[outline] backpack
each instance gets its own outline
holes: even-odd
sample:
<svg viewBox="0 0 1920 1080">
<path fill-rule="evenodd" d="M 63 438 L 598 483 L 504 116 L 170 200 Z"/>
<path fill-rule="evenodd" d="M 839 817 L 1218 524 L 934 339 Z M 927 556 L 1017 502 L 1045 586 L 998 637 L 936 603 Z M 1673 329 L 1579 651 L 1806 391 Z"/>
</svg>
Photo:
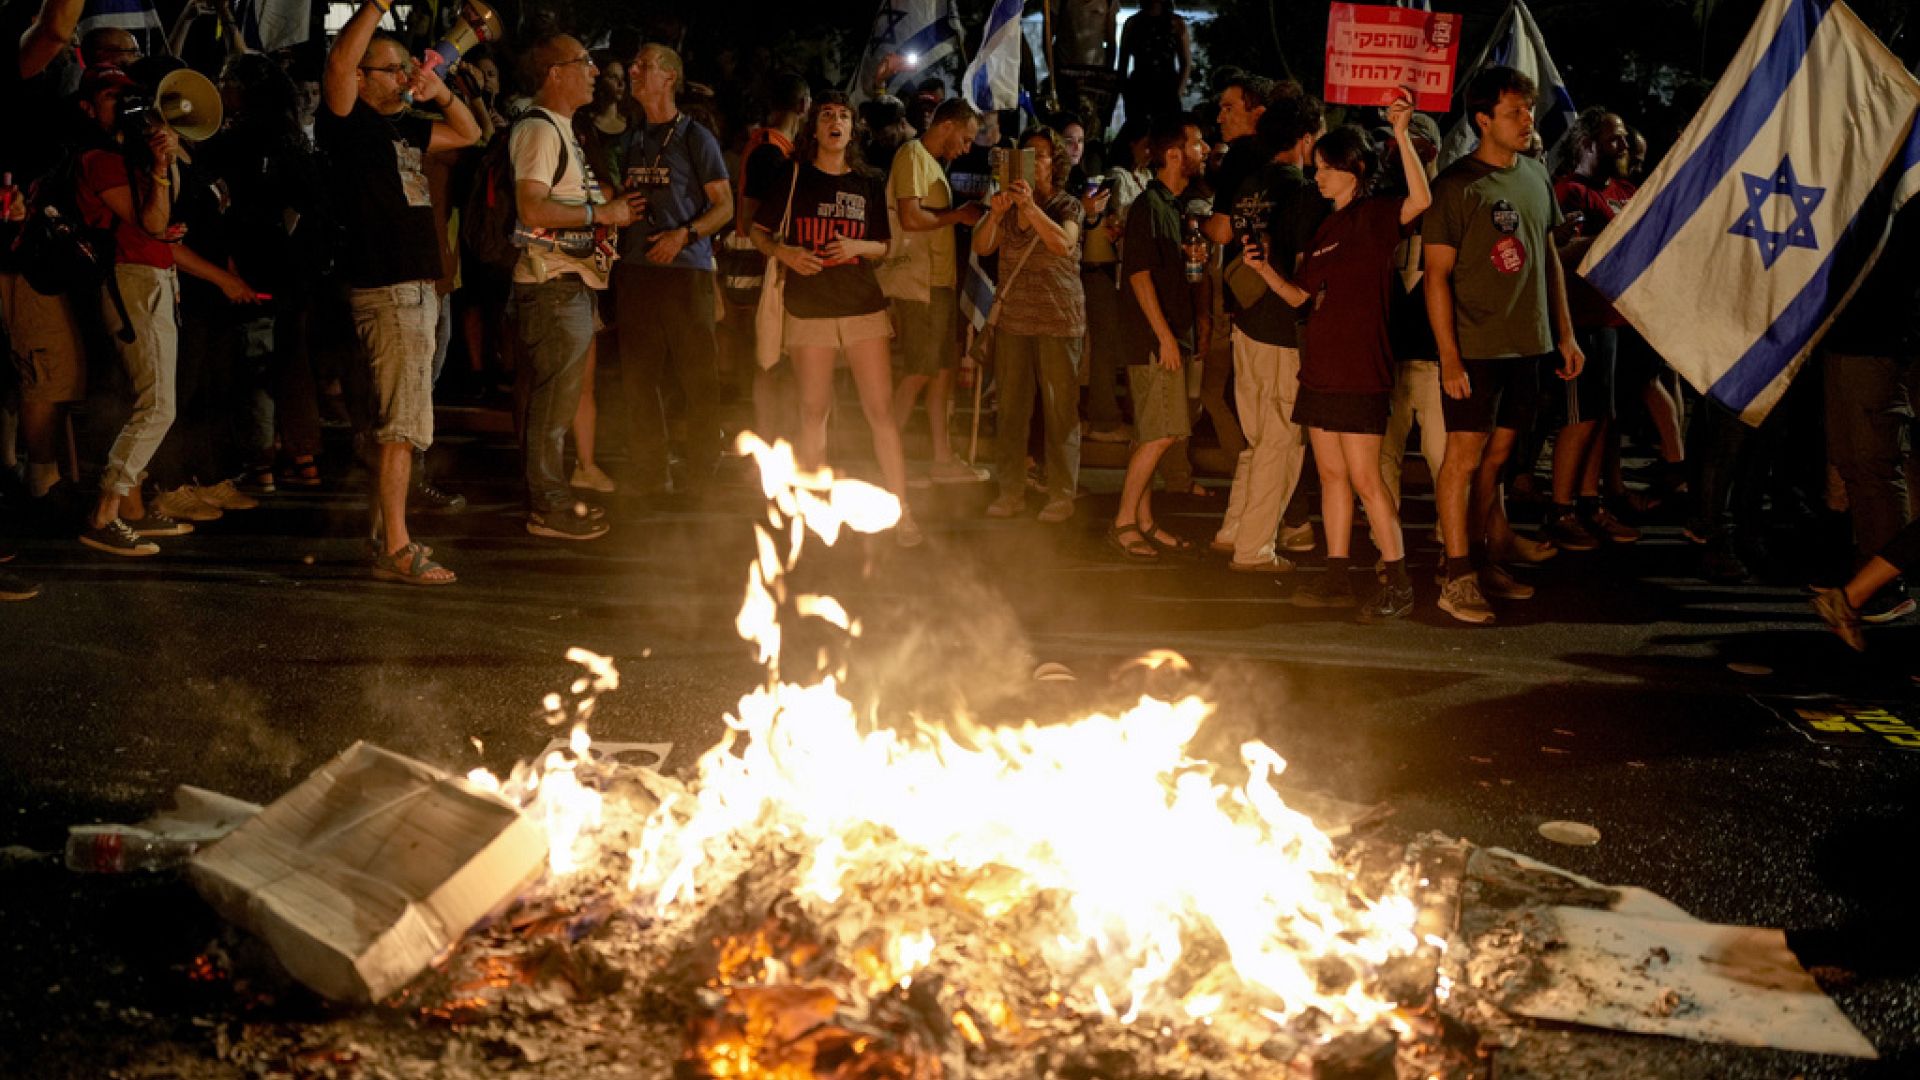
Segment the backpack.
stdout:
<svg viewBox="0 0 1920 1080">
<path fill-rule="evenodd" d="M 512 242 L 518 222 L 514 172 L 510 149 L 511 132 L 495 138 L 483 154 L 462 213 L 459 240 L 463 251 L 502 274 L 510 275 L 523 249 Z M 563 141 L 563 150 L 549 187 L 557 186 L 564 175 L 569 159 L 565 149 L 573 136 L 544 113 L 536 110 L 515 123 L 514 128 L 536 116 L 559 131 Z"/>
<path fill-rule="evenodd" d="M 70 153 L 55 169 L 34 183 L 28 196 L 28 214 L 14 235 L 8 261 L 17 267 L 32 289 L 45 296 L 82 295 L 98 289 L 110 276 L 114 260 L 113 232 L 88 225 L 79 209 L 80 153 Z"/>
</svg>

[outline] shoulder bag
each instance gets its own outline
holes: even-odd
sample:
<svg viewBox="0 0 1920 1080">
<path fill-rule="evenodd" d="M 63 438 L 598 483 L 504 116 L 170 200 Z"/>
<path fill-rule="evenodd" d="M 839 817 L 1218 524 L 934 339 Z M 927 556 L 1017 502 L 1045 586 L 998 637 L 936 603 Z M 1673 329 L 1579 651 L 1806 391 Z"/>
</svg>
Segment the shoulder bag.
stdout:
<svg viewBox="0 0 1920 1080">
<path fill-rule="evenodd" d="M 784 290 L 787 267 L 776 258 L 770 258 L 763 282 L 756 315 L 756 359 L 761 370 L 769 370 L 778 364 L 784 350 L 784 323 L 785 319 Z M 775 238 L 777 243 L 785 243 L 791 217 L 800 164 L 797 160 L 793 164 L 793 174 L 785 210 Z"/>
<path fill-rule="evenodd" d="M 996 291 L 985 325 L 976 332 L 967 354 L 976 367 L 989 367 L 993 363 L 997 332 L 997 325 L 1001 312 L 1003 296 L 1012 285 L 1034 251 L 1042 242 L 1037 234 L 1033 238 L 1032 243 L 1025 251 Z"/>
</svg>

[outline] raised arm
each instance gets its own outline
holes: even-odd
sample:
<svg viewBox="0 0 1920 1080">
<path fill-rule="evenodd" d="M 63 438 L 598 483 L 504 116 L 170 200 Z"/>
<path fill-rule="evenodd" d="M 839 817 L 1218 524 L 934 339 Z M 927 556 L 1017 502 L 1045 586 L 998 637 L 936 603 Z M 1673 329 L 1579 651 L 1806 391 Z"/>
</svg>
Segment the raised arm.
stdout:
<svg viewBox="0 0 1920 1080">
<path fill-rule="evenodd" d="M 19 39 L 18 62 L 19 77 L 28 79 L 40 74 L 73 37 L 85 0 L 43 0 L 38 13 Z"/>
<path fill-rule="evenodd" d="M 1413 111 L 1411 94 L 1403 90 L 1402 96 L 1389 107 L 1389 116 L 1402 167 L 1407 183 L 1408 194 L 1403 202 L 1400 217 L 1401 225 L 1411 224 L 1431 205 L 1432 199 L 1424 165 L 1412 143 L 1409 131 L 1410 120 Z"/>
<path fill-rule="evenodd" d="M 322 84 L 323 106 L 335 116 L 344 117 L 351 112 L 358 95 L 359 66 L 388 7 L 375 0 L 368 0 L 344 26 L 328 54 Z"/>
</svg>

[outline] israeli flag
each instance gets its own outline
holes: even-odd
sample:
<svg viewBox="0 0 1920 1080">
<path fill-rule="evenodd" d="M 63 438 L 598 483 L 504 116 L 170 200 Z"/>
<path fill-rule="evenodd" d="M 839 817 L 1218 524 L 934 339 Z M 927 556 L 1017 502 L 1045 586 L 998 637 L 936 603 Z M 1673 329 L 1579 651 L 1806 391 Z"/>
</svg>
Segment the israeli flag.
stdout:
<svg viewBox="0 0 1920 1080">
<path fill-rule="evenodd" d="M 252 50 L 271 51 L 305 42 L 309 36 L 310 0 L 235 0 L 234 13 L 244 39 Z"/>
<path fill-rule="evenodd" d="M 1015 109 L 1020 104 L 1021 30 L 1022 0 L 996 0 L 987 20 L 981 46 L 962 79 L 963 95 L 975 108 L 982 111 Z"/>
<path fill-rule="evenodd" d="M 164 32 L 163 24 L 151 0 L 86 0 L 77 27 L 77 33 L 81 36 L 94 29 L 106 27 L 123 29 L 136 34 L 145 31 Z"/>
<path fill-rule="evenodd" d="M 1551 160 L 1551 152 L 1570 129 L 1577 112 L 1568 90 L 1550 57 L 1542 34 L 1523 0 L 1513 0 L 1477 61 L 1465 69 L 1470 74 L 1456 82 L 1456 94 L 1462 94 L 1472 75 L 1489 66 L 1511 67 L 1530 77 L 1539 91 L 1534 111 L 1536 129 Z M 1473 152 L 1478 144 L 1478 130 L 1471 115 L 1463 115 L 1445 137 L 1438 159 L 1440 169 Z"/>
<path fill-rule="evenodd" d="M 1768 0 L 1741 50 L 1700 111 L 1633 200 L 1596 239 L 1579 270 L 1688 381 L 1756 425 L 1764 419 L 1883 248 L 1894 213 L 1920 186 L 1920 84 L 1845 5 L 1829 0 Z"/>
<path fill-rule="evenodd" d="M 945 67 L 957 70 L 962 28 L 950 0 L 882 0 L 863 59 L 855 76 L 851 94 L 857 101 L 866 99 L 882 62 L 893 53 L 909 60 L 910 66 L 889 78 L 888 92 L 903 98 L 910 86 Z"/>
</svg>

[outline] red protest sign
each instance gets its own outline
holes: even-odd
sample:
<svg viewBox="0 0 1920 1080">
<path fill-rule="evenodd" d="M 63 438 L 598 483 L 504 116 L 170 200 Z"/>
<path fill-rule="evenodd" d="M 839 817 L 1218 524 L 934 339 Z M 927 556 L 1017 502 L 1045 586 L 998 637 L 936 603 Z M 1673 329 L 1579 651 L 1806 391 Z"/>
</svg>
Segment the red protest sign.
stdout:
<svg viewBox="0 0 1920 1080">
<path fill-rule="evenodd" d="M 1325 100 L 1331 104 L 1380 106 L 1391 102 L 1401 86 L 1414 90 L 1416 110 L 1445 113 L 1451 106 L 1461 16 L 1454 13 L 1433 13 L 1405 8 L 1335 2 L 1331 5 L 1326 54 Z"/>
</svg>

